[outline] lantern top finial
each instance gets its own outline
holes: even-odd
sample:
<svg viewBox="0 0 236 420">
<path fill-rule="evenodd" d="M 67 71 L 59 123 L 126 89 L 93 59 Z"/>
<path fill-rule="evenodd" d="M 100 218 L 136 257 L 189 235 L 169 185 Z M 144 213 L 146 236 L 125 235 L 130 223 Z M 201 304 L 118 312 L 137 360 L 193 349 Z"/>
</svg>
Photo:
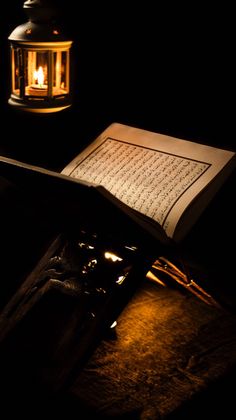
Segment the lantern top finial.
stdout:
<svg viewBox="0 0 236 420">
<path fill-rule="evenodd" d="M 57 22 L 57 16 L 59 12 L 55 5 L 55 0 L 28 0 L 24 2 L 23 7 L 29 17 L 27 22 L 16 27 L 10 35 L 8 40 L 15 42 L 60 42 L 69 41 L 68 37 L 64 35 L 63 31 L 60 27 Z"/>
<path fill-rule="evenodd" d="M 30 20 L 36 22 L 40 22 L 49 21 L 53 19 L 55 17 L 56 13 L 56 8 L 54 4 L 53 0 L 26 0 L 24 3 L 23 7 L 25 10 Z"/>
</svg>

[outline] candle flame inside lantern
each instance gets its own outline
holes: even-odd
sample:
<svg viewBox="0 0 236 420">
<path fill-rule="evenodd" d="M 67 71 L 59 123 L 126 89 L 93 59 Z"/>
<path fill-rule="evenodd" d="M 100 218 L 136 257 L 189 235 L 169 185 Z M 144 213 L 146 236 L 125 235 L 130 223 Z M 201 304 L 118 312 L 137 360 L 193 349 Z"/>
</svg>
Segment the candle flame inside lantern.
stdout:
<svg viewBox="0 0 236 420">
<path fill-rule="evenodd" d="M 34 79 L 36 83 L 40 86 L 43 86 L 44 84 L 45 77 L 44 74 L 42 66 L 40 66 L 37 72 L 37 70 L 34 71 Z"/>
</svg>

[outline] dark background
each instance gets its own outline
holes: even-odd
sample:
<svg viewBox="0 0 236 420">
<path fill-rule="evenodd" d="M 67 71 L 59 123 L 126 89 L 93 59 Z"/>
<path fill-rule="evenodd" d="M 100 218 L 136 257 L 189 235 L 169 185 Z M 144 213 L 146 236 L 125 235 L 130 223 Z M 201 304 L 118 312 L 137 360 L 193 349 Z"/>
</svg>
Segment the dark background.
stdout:
<svg viewBox="0 0 236 420">
<path fill-rule="evenodd" d="M 216 6 L 207 8 L 198 2 L 192 6 L 176 5 L 163 6 L 162 2 L 135 4 L 123 2 L 116 2 L 108 5 L 104 2 L 68 2 L 64 0 L 54 1 L 60 11 L 58 20 L 63 23 L 65 30 L 74 41 L 73 52 L 73 108 L 68 112 L 53 116 L 35 117 L 27 115 L 16 116 L 7 106 L 10 88 L 9 71 L 9 57 L 7 37 L 16 26 L 27 20 L 21 0 L 15 0 L 2 5 L 0 34 L 1 44 L 1 96 L 2 120 L 7 130 L 2 141 L 10 148 L 20 145 L 22 156 L 29 154 L 29 148 L 33 144 L 32 157 L 38 154 L 39 163 L 44 164 L 43 160 L 39 158 L 38 149 L 43 148 L 45 162 L 56 166 L 52 149 L 62 150 L 65 161 L 77 152 L 80 144 L 90 140 L 111 122 L 116 121 L 163 133 L 225 147 L 234 148 L 234 117 L 233 106 L 235 99 L 233 39 L 234 26 L 231 22 L 231 11 Z"/>
<path fill-rule="evenodd" d="M 139 5 L 120 1 L 108 5 L 101 1 L 97 3 L 83 2 L 53 1 L 58 8 L 58 21 L 73 41 L 72 60 L 72 78 L 73 106 L 68 110 L 53 114 L 39 115 L 18 112 L 10 108 L 7 103 L 10 93 L 10 60 L 8 36 L 16 26 L 27 20 L 22 0 L 14 0 L 3 5 L 0 16 L 1 61 L 0 70 L 1 129 L 0 142 L 0 153 L 7 156 L 54 170 L 61 170 L 82 148 L 111 123 L 115 121 L 166 134 L 235 150 L 234 122 L 235 118 L 234 105 L 235 100 L 234 31 L 233 15 L 229 8 L 206 7 L 199 2 L 188 7 L 184 5 L 168 5 L 143 3 Z M 219 273 L 231 272 L 231 264 L 224 264 L 225 260 L 234 259 L 234 247 L 229 247 L 229 239 L 235 236 L 235 210 L 234 203 L 235 180 L 231 179 L 214 204 L 207 209 L 204 224 L 201 219 L 187 240 L 186 249 L 195 259 L 215 265 L 215 261 L 221 264 Z"/>
<path fill-rule="evenodd" d="M 235 57 L 235 25 L 233 12 L 214 3 L 207 8 L 198 1 L 188 5 L 141 2 L 128 3 L 124 2 L 85 2 L 55 1 L 61 11 L 59 18 L 73 41 L 73 106 L 67 111 L 50 115 L 35 115 L 17 112 L 6 104 L 10 94 L 10 65 L 8 36 L 15 27 L 27 20 L 21 0 L 2 3 L 0 15 L 0 99 L 1 119 L 0 154 L 55 170 L 61 170 L 79 151 L 86 144 L 110 124 L 115 121 L 166 134 L 235 150 L 235 68 L 233 64 Z M 202 273 L 202 279 L 207 278 L 210 291 L 228 305 L 236 307 L 233 263 L 235 256 L 234 246 L 229 246 L 229 240 L 235 238 L 235 209 L 233 205 L 235 190 L 235 180 L 231 180 L 217 200 L 206 212 L 206 218 L 203 225 L 198 223 L 183 246 L 183 254 L 190 267 Z M 46 231 L 23 211 L 19 215 L 13 206 L 6 205 L 1 220 L 1 242 L 4 248 L 2 269 L 10 280 L 16 281 L 17 288 L 25 274 L 34 267 L 41 244 L 40 237 L 48 235 Z M 15 277 L 20 269 L 21 277 Z M 210 401 L 214 401 L 214 394 Z"/>
<path fill-rule="evenodd" d="M 108 5 L 101 1 L 94 4 L 87 2 L 69 2 L 65 0 L 53 1 L 58 8 L 58 20 L 73 41 L 72 62 L 72 79 L 73 105 L 69 110 L 53 114 L 43 115 L 20 113 L 9 107 L 7 102 L 10 94 L 10 60 L 8 36 L 16 26 L 27 20 L 21 0 L 14 0 L 3 4 L 0 16 L 1 63 L 0 68 L 1 131 L 0 140 L 0 152 L 5 155 L 34 164 L 57 170 L 61 170 L 80 150 L 109 124 L 115 121 L 162 133 L 235 150 L 234 122 L 235 118 L 234 104 L 235 100 L 234 31 L 233 16 L 230 9 L 215 6 L 207 8 L 198 2 L 188 7 L 182 4 L 175 6 L 158 2 L 154 5 L 148 3 L 132 4 L 120 1 Z M 221 200 L 221 208 L 211 213 L 211 230 L 208 236 L 215 235 L 214 227 L 219 225 L 219 219 L 223 220 L 222 227 L 231 236 L 231 227 L 220 214 L 224 209 L 228 221 L 233 219 L 232 195 L 234 190 L 230 187 L 230 201 Z"/>
</svg>

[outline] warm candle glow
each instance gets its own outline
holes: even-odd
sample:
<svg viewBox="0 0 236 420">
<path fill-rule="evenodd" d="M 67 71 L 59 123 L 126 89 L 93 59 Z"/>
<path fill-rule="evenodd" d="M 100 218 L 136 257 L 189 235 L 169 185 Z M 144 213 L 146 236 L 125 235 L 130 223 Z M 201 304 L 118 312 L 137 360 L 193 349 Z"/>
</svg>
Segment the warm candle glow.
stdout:
<svg viewBox="0 0 236 420">
<path fill-rule="evenodd" d="M 27 111 L 43 113 L 54 112 L 60 111 L 70 106 L 70 54 L 69 50 L 72 43 L 71 41 L 60 42 L 24 42 L 22 49 L 17 45 L 12 44 L 12 91 L 9 103 L 15 106 L 24 107 Z M 20 66 L 21 60 L 23 56 L 23 62 Z"/>
<path fill-rule="evenodd" d="M 42 66 L 39 66 L 37 70 L 35 70 L 36 67 L 34 61 L 36 58 L 36 54 L 31 54 L 33 55 L 29 55 L 29 79 L 28 77 L 29 84 L 26 88 L 27 95 L 28 94 L 34 96 L 45 96 L 47 95 L 48 87 L 47 83 L 45 83 L 45 81 L 47 73 L 43 68 Z"/>
<path fill-rule="evenodd" d="M 45 78 L 42 66 L 40 66 L 37 72 L 37 70 L 34 71 L 34 78 L 35 82 L 37 82 L 39 86 L 42 86 L 44 83 Z"/>
</svg>

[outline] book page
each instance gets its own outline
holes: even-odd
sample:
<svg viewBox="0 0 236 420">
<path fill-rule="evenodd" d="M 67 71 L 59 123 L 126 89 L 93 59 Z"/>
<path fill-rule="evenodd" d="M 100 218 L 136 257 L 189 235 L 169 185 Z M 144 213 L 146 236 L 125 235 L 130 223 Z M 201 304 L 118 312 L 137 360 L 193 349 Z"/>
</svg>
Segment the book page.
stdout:
<svg viewBox="0 0 236 420">
<path fill-rule="evenodd" d="M 63 173 L 104 187 L 117 198 L 133 209 L 149 217 L 161 225 L 169 237 L 173 237 L 177 223 L 185 209 L 197 194 L 209 183 L 235 153 L 191 142 L 117 124 L 113 124 L 91 145 L 64 169 Z"/>
</svg>

